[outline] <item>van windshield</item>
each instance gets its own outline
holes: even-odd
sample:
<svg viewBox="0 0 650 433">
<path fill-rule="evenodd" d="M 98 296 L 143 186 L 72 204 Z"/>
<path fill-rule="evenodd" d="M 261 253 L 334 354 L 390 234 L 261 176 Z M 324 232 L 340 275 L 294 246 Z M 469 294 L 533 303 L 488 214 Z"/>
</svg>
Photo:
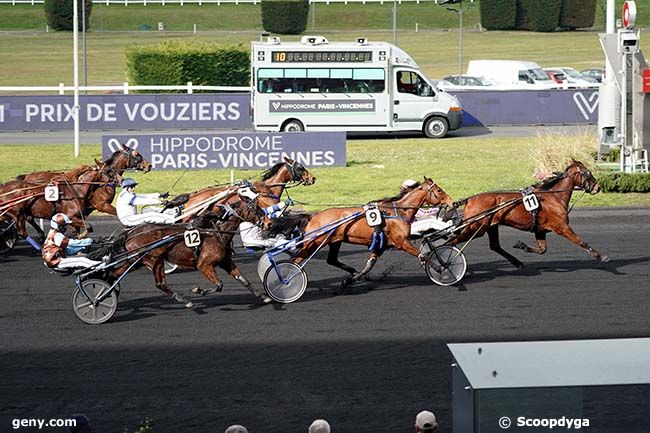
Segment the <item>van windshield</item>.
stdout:
<svg viewBox="0 0 650 433">
<path fill-rule="evenodd" d="M 545 72 L 541 69 L 529 69 L 528 71 L 531 75 L 536 81 L 549 81 L 551 80 Z"/>
</svg>

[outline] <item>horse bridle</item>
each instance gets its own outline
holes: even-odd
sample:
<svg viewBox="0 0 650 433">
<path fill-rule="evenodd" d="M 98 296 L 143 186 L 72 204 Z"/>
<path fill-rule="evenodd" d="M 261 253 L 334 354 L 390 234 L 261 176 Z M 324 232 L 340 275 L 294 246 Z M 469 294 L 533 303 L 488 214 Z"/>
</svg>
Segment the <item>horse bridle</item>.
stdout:
<svg viewBox="0 0 650 433">
<path fill-rule="evenodd" d="M 127 147 L 126 149 L 119 149 L 123 154 L 127 156 L 127 168 L 131 168 L 136 169 L 142 168 L 142 166 L 144 159 L 141 154 L 136 151 L 132 149 Z M 136 155 L 133 154 L 136 153 Z"/>
<path fill-rule="evenodd" d="M 582 181 L 580 185 L 579 185 L 585 192 L 590 193 L 594 190 L 598 182 L 593 175 L 589 170 L 585 168 L 577 167 L 578 169 L 577 174 L 580 174 Z"/>
<path fill-rule="evenodd" d="M 291 181 L 302 183 L 304 182 L 302 175 L 306 170 L 303 166 L 297 167 L 298 163 L 295 159 L 292 163 L 285 162 L 286 167 L 287 166 L 291 176 Z M 301 172 L 298 171 L 300 170 Z"/>
</svg>

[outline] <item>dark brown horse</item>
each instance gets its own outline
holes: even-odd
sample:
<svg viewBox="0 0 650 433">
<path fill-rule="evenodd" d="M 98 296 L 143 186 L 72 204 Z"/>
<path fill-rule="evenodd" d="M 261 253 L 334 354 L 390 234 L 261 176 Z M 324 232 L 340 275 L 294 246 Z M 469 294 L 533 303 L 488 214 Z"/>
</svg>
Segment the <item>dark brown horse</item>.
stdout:
<svg viewBox="0 0 650 433">
<path fill-rule="evenodd" d="M 126 252 L 136 251 L 146 245 L 152 244 L 166 236 L 173 237 L 174 240 L 146 253 L 141 263 L 153 272 L 156 287 L 190 308 L 192 304 L 187 298 L 168 287 L 164 266 L 165 261 L 172 263 L 183 269 L 198 269 L 213 286 L 209 290 L 193 289 L 194 293 L 205 294 L 222 290 L 223 282 L 219 279 L 215 270 L 216 265 L 227 271 L 232 277 L 250 290 L 250 283 L 242 274 L 233 260 L 232 239 L 241 221 L 258 222 L 263 214 L 255 200 L 250 201 L 242 197 L 226 206 L 218 206 L 219 212 L 211 212 L 192 221 L 189 225 L 185 224 L 162 225 L 158 224 L 143 224 L 127 232 L 123 245 Z M 197 229 L 200 234 L 200 246 L 191 248 L 187 246 L 183 236 L 186 230 Z M 114 270 L 115 279 L 129 267 L 128 262 Z"/>
<path fill-rule="evenodd" d="M 329 245 L 327 263 L 344 270 L 352 274 L 352 281 L 357 281 L 366 275 L 386 249 L 395 248 L 406 252 L 423 260 L 418 249 L 409 241 L 410 225 L 418 209 L 426 204 L 433 206 L 444 205 L 451 206 L 453 202 L 452 198 L 430 179 L 424 176 L 424 182 L 396 196 L 376 202 L 376 207 L 381 211 L 383 218 L 382 230 L 385 235 L 384 245 L 373 249 L 364 268 L 361 272 L 338 261 L 339 251 L 343 242 L 353 244 L 370 246 L 378 241 L 375 229 L 369 225 L 364 215 L 364 207 L 330 208 L 311 215 L 303 214 L 282 218 L 272 225 L 270 234 L 274 235 L 296 225 L 302 226 L 306 237 L 301 249 L 294 258 L 295 263 L 299 263 L 311 256 L 316 249 L 323 245 Z M 328 225 L 334 225 L 333 231 L 327 231 L 316 237 L 310 238 L 308 233 Z M 358 216 L 342 224 L 337 224 L 336 221 L 350 216 L 358 214 Z"/>
<path fill-rule="evenodd" d="M 262 174 L 262 181 L 253 183 L 254 189 L 260 194 L 257 200 L 260 207 L 267 207 L 278 203 L 288 183 L 311 185 L 315 183 L 316 179 L 303 165 L 296 161 L 285 157 L 283 162 L 280 162 L 274 165 Z M 177 203 L 182 203 L 185 209 L 202 209 L 201 203 L 209 202 L 211 198 L 227 190 L 230 186 L 216 186 L 204 188 L 186 195 Z M 196 213 L 189 211 L 184 220 L 188 220 Z M 170 204 L 176 204 L 177 200 L 175 200 Z"/>
<path fill-rule="evenodd" d="M 528 252 L 543 254 L 547 251 L 546 238 L 547 233 L 553 232 L 567 239 L 585 250 L 594 258 L 605 262 L 610 259 L 592 248 L 577 235 L 569 225 L 569 202 L 574 190 L 579 189 L 594 195 L 600 191 L 600 186 L 592 174 L 581 162 L 573 160 L 566 170 L 524 192 L 487 192 L 478 194 L 465 200 L 464 217 L 466 221 L 472 218 L 477 219 L 450 242 L 454 245 L 488 233 L 490 248 L 519 268 L 524 267 L 523 263 L 503 249 L 499 242 L 499 225 L 506 225 L 520 230 L 533 232 L 537 242 L 537 248 L 531 247 L 520 241 L 514 246 Z M 539 204 L 537 211 L 529 212 L 524 207 L 524 195 L 534 194 Z M 494 213 L 490 211 L 507 202 L 513 202 Z"/>
</svg>

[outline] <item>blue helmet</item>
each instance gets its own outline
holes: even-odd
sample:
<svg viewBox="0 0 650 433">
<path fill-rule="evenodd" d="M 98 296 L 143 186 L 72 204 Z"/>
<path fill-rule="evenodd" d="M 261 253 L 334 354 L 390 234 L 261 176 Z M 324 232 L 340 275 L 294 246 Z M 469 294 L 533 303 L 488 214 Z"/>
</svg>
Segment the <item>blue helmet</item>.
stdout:
<svg viewBox="0 0 650 433">
<path fill-rule="evenodd" d="M 134 179 L 130 178 L 124 178 L 122 182 L 122 187 L 124 188 L 136 186 L 138 184 Z"/>
</svg>

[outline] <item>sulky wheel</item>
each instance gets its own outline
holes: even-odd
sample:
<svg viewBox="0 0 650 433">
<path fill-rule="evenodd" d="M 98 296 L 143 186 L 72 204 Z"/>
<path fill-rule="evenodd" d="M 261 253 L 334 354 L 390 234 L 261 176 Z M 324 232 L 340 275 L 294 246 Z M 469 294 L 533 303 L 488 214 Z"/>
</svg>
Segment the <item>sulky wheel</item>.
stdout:
<svg viewBox="0 0 650 433">
<path fill-rule="evenodd" d="M 275 301 L 281 303 L 290 303 L 296 301 L 304 294 L 307 284 L 307 275 L 301 267 L 289 260 L 276 262 L 276 267 L 271 266 L 267 269 L 263 279 L 263 285 L 269 297 Z"/>
<path fill-rule="evenodd" d="M 4 254 L 12 250 L 17 240 L 18 236 L 17 231 L 15 225 L 15 221 L 6 219 L 2 219 L 0 222 L 0 254 Z"/>
<path fill-rule="evenodd" d="M 261 281 L 264 282 L 264 277 L 268 269 L 272 267 L 272 266 L 271 262 L 266 253 L 265 253 L 260 256 L 259 262 L 258 260 L 257 271 L 258 275 Z"/>
<path fill-rule="evenodd" d="M 113 290 L 98 303 L 94 305 L 98 298 L 105 295 L 112 286 L 105 281 L 98 279 L 85 280 L 82 284 L 83 289 L 91 301 L 76 287 L 72 296 L 72 305 L 75 315 L 82 321 L 88 324 L 101 324 L 111 319 L 115 313 L 117 309 L 119 289 Z"/>
<path fill-rule="evenodd" d="M 452 285 L 460 281 L 465 275 L 467 268 L 467 263 L 464 254 L 457 247 L 444 245 L 435 248 L 429 253 L 425 268 L 426 273 L 430 280 L 436 284 L 442 286 L 447 286 Z"/>
</svg>

